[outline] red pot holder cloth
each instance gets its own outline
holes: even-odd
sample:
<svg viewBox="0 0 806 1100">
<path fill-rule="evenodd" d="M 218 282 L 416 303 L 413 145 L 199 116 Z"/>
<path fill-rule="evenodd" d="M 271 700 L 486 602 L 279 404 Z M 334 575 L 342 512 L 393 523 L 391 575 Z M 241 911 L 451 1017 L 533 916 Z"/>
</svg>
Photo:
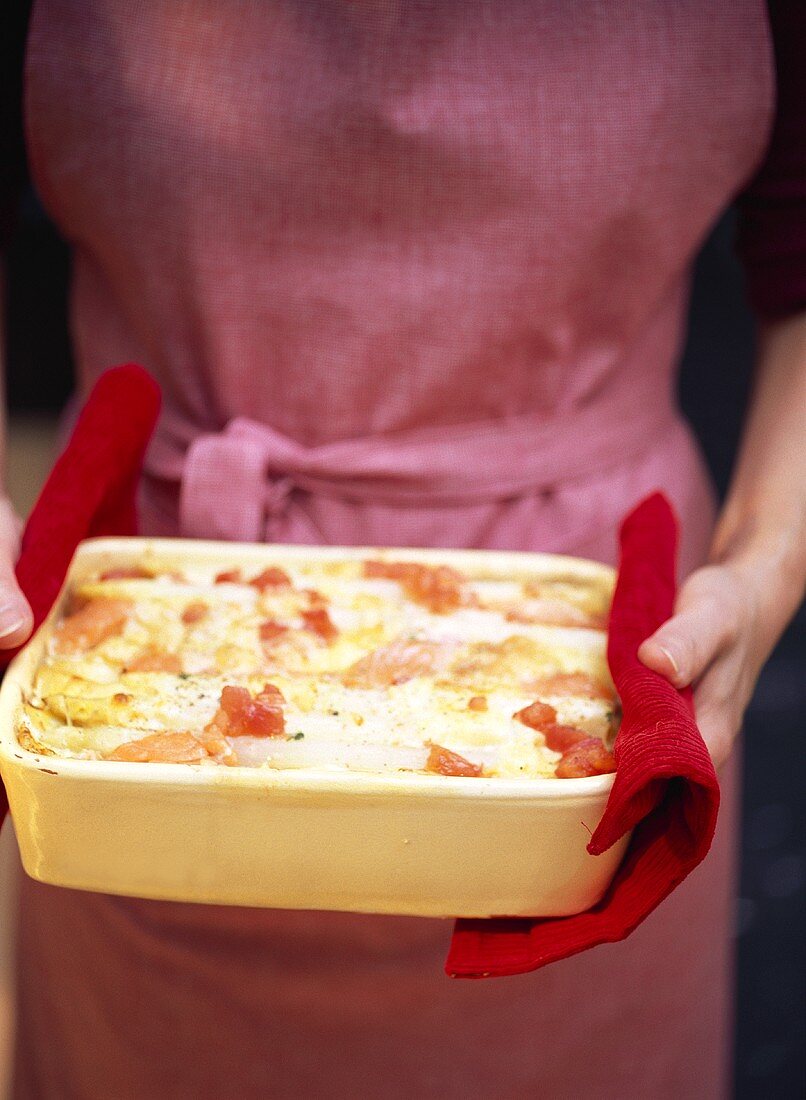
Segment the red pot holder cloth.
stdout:
<svg viewBox="0 0 806 1100">
<path fill-rule="evenodd" d="M 446 965 L 449 976 L 471 978 L 513 975 L 532 971 L 600 944 L 622 940 L 654 910 L 706 856 L 713 838 L 719 805 L 719 788 L 711 759 L 694 720 L 691 691 L 680 692 L 637 660 L 639 644 L 672 614 L 674 601 L 677 522 L 667 499 L 657 492 L 640 503 L 624 520 L 620 534 L 620 564 L 610 617 L 607 654 L 611 673 L 622 704 L 623 715 L 614 750 L 618 768 L 605 812 L 587 848 L 593 856 L 604 852 L 626 832 L 634 829 L 630 845 L 612 883 L 600 902 L 581 914 L 561 918 L 460 919 L 456 925 Z"/>
<path fill-rule="evenodd" d="M 24 528 L 16 573 L 20 586 L 31 604 L 36 628 L 46 618 L 61 588 L 76 547 L 83 538 L 98 535 L 130 535 L 136 532 L 135 498 L 144 453 L 156 423 L 160 405 L 160 388 L 146 371 L 135 365 L 124 365 L 105 372 L 93 388 L 79 416 L 66 449 L 57 460 Z M 0 668 L 5 667 L 17 651 L 0 651 Z M 0 786 L 0 823 L 8 809 L 4 790 Z"/>
</svg>

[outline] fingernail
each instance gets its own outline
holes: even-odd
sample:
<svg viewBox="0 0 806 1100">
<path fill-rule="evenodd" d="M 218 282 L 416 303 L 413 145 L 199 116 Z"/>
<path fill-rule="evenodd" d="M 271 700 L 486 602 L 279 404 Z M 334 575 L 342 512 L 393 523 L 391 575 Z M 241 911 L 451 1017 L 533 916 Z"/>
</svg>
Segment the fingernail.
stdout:
<svg viewBox="0 0 806 1100">
<path fill-rule="evenodd" d="M 18 601 L 13 601 L 0 607 L 0 637 L 5 637 L 13 634 L 27 624 L 29 620 L 29 614 L 26 606 Z"/>
<path fill-rule="evenodd" d="M 663 646 L 658 647 L 661 651 L 668 659 L 673 669 L 675 676 L 680 676 L 680 670 L 677 661 L 669 649 Z"/>
</svg>

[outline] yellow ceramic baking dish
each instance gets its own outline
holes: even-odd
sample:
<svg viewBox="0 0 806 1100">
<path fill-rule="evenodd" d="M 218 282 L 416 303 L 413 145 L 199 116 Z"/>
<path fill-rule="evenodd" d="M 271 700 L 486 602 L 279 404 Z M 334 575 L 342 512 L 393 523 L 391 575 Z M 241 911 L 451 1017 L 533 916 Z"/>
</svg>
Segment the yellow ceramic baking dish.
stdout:
<svg viewBox="0 0 806 1100">
<path fill-rule="evenodd" d="M 69 588 L 100 571 L 135 564 L 147 554 L 176 569 L 190 563 L 258 570 L 266 565 L 330 559 L 362 559 L 379 554 L 503 578 L 541 578 L 558 572 L 612 585 L 612 569 L 596 563 L 550 555 L 472 551 L 270 546 L 163 539 L 89 539 L 78 548 L 62 592 L 47 620 L 10 667 L 0 691 L 0 770 L 8 795 L 24 868 L 30 876 L 51 884 L 148 898 L 267 907 L 333 910 L 428 916 L 565 915 L 585 910 L 601 897 L 622 857 L 628 837 L 601 856 L 591 857 L 585 847 L 603 813 L 613 775 L 576 779 L 472 778 L 423 774 L 382 775 L 309 769 L 201 768 L 185 764 L 113 762 L 40 755 L 22 748 L 15 734 L 23 702 Z"/>
</svg>

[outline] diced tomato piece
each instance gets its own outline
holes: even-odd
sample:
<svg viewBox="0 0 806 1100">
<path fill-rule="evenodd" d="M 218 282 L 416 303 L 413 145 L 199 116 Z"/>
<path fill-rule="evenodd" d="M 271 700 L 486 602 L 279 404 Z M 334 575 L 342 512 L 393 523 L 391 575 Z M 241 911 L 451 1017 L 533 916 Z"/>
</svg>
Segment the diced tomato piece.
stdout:
<svg viewBox="0 0 806 1100">
<path fill-rule="evenodd" d="M 613 755 L 599 738 L 585 738 L 570 747 L 563 755 L 557 767 L 555 774 L 558 778 L 576 778 L 611 773 L 616 770 L 616 763 Z"/>
<path fill-rule="evenodd" d="M 325 608 L 318 607 L 302 611 L 301 615 L 306 628 L 317 634 L 328 643 L 332 642 L 338 635 L 338 631 Z"/>
<path fill-rule="evenodd" d="M 133 606 L 129 600 L 100 597 L 90 600 L 60 623 L 54 634 L 54 645 L 57 652 L 65 654 L 76 654 L 81 653 L 122 632 Z"/>
<path fill-rule="evenodd" d="M 151 649 L 146 649 L 132 659 L 126 666 L 125 672 L 163 672 L 177 675 L 183 671 L 181 658 L 177 654 Z"/>
<path fill-rule="evenodd" d="M 194 624 L 200 621 L 206 617 L 209 611 L 209 606 L 204 600 L 195 600 L 186 605 L 181 615 L 182 622 L 186 624 Z"/>
<path fill-rule="evenodd" d="M 195 763 L 205 758 L 207 754 L 205 748 L 194 735 L 186 731 L 166 733 L 156 733 L 137 740 L 124 743 L 110 753 L 106 754 L 105 759 L 121 761 L 142 762 Z"/>
<path fill-rule="evenodd" d="M 132 566 L 130 567 L 120 567 L 112 568 L 101 573 L 99 580 L 104 581 L 123 579 L 149 579 L 153 577 L 153 573 L 140 566 Z"/>
<path fill-rule="evenodd" d="M 214 580 L 216 584 L 229 583 L 242 583 L 242 574 L 240 569 L 234 569 L 220 572 L 215 576 Z"/>
<path fill-rule="evenodd" d="M 557 715 L 556 710 L 549 705 L 539 701 L 535 701 L 514 714 L 514 718 L 530 728 L 541 731 L 556 723 Z"/>
<path fill-rule="evenodd" d="M 426 765 L 426 771 L 449 776 L 457 776 L 478 777 L 482 776 L 482 767 L 472 763 L 460 755 L 442 746 L 432 743 Z"/>
<path fill-rule="evenodd" d="M 315 589 L 304 589 L 300 591 L 307 597 L 310 607 L 314 609 L 327 607 L 329 602 L 327 598 L 322 593 Z"/>
<path fill-rule="evenodd" d="M 411 582 L 405 582 L 404 587 L 410 598 L 422 604 L 435 613 L 445 614 L 456 610 L 462 603 L 462 589 L 463 579 L 457 571 L 447 566 L 440 566 L 422 572 Z"/>
<path fill-rule="evenodd" d="M 247 688 L 241 686 L 231 685 L 227 685 L 223 687 L 220 697 L 220 706 L 231 720 L 237 720 L 240 716 L 246 706 L 250 703 L 252 698 Z"/>
<path fill-rule="evenodd" d="M 286 701 L 280 689 L 270 683 L 265 683 L 263 687 L 258 694 L 257 698 L 264 698 L 262 697 L 278 700 L 282 703 Z"/>
<path fill-rule="evenodd" d="M 455 611 L 463 602 L 463 591 L 464 577 L 456 570 L 446 565 L 432 566 L 411 562 L 389 562 L 366 560 L 363 566 L 365 576 L 369 578 L 385 578 L 399 581 L 408 597 L 433 612 L 441 614 Z"/>
<path fill-rule="evenodd" d="M 272 736 L 282 734 L 285 728 L 285 724 L 283 708 L 284 699 L 280 691 L 267 683 L 256 697 L 242 718 L 242 725 L 246 732 L 254 736 Z"/>
<path fill-rule="evenodd" d="M 564 753 L 574 745 L 588 739 L 590 735 L 577 728 L 558 724 L 554 724 L 546 727 L 544 731 L 546 746 L 553 751 Z"/>
<path fill-rule="evenodd" d="M 283 708 L 284 700 L 281 692 L 273 685 L 267 683 L 254 699 L 246 688 L 232 685 L 228 685 L 223 688 L 220 699 L 220 709 L 207 728 L 206 732 L 225 734 L 229 736 L 276 736 L 282 734 L 285 728 Z"/>
<path fill-rule="evenodd" d="M 275 641 L 284 634 L 288 632 L 289 627 L 274 620 L 265 620 L 259 624 L 259 634 L 260 640 L 264 643 L 270 643 Z"/>
<path fill-rule="evenodd" d="M 481 695 L 477 695 L 470 698 L 467 705 L 469 710 L 481 712 L 484 712 L 488 710 L 488 702 L 486 696 Z"/>
<path fill-rule="evenodd" d="M 291 586 L 291 579 L 287 573 L 282 569 L 278 567 L 268 567 L 248 582 L 252 586 L 257 588 L 261 591 L 268 588 L 286 587 Z"/>
</svg>

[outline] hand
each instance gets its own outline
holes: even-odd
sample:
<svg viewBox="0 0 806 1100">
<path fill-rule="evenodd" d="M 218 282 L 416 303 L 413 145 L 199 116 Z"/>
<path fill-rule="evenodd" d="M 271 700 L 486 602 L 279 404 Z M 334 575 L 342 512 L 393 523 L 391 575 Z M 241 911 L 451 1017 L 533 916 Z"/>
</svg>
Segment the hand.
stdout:
<svg viewBox="0 0 806 1100">
<path fill-rule="evenodd" d="M 14 571 L 14 565 L 18 553 L 21 522 L 8 498 L 0 496 L 0 649 L 10 649 L 22 644 L 29 636 L 33 627 L 33 618 L 30 606 L 18 586 Z"/>
<path fill-rule="evenodd" d="M 637 656 L 645 665 L 664 676 L 678 689 L 693 684 L 696 720 L 716 766 L 720 765 L 727 759 L 762 667 L 786 622 L 775 585 L 766 584 L 766 571 L 751 566 L 726 563 L 709 565 L 694 572 L 680 588 L 673 616 L 640 646 Z"/>
</svg>

